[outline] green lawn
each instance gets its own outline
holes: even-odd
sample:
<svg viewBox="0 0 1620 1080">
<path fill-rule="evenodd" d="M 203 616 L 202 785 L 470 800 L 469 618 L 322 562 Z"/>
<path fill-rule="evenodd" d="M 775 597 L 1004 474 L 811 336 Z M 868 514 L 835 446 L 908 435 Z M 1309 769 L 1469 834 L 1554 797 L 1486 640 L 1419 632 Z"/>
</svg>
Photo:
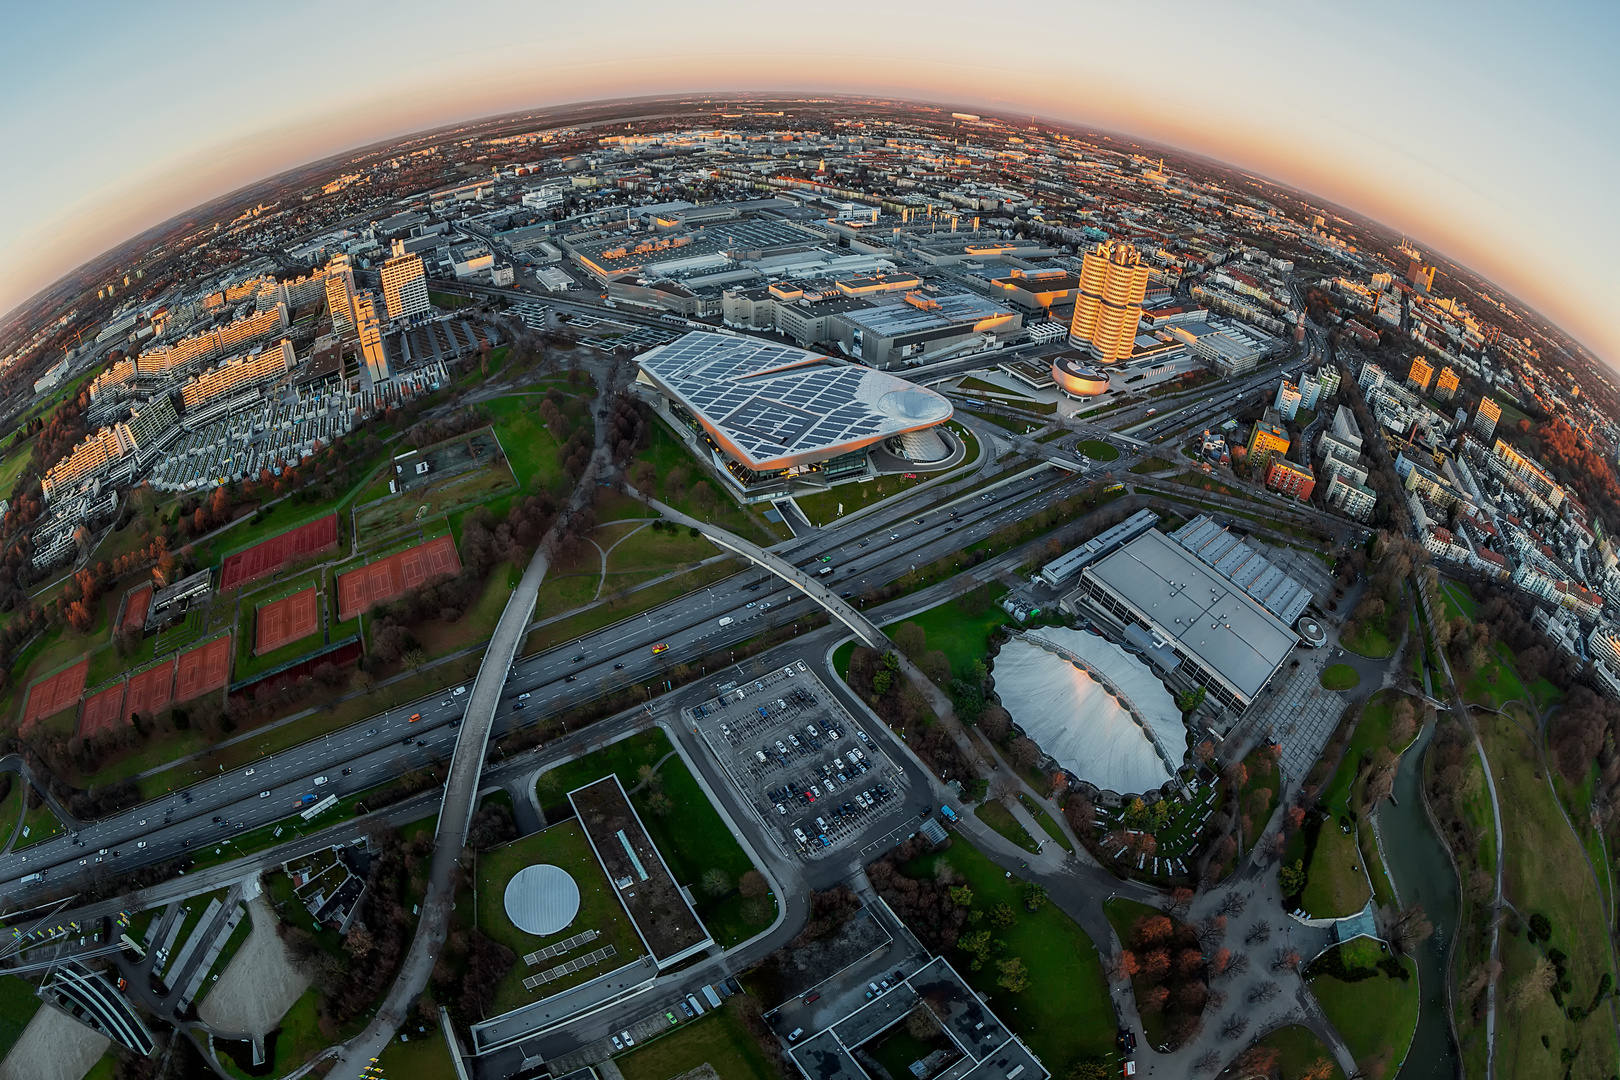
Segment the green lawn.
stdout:
<svg viewBox="0 0 1620 1080">
<path fill-rule="evenodd" d="M 691 887 L 698 916 L 716 941 L 729 948 L 761 932 L 775 917 L 774 900 L 752 906 L 735 891 L 715 898 L 700 886 L 706 871 L 720 869 L 734 886 L 754 866 L 678 755 L 661 728 L 638 734 L 541 774 L 536 789 L 549 821 L 568 813 L 566 793 L 610 773 L 616 773 L 677 882 Z M 640 783 L 639 768 L 661 762 L 657 771 L 670 808 L 662 816 L 651 809 L 652 788 L 631 792 Z"/>
<path fill-rule="evenodd" d="M 1301 897 L 1301 907 L 1314 918 L 1331 918 L 1349 916 L 1362 909 L 1370 895 L 1366 876 L 1361 869 L 1362 861 L 1353 825 L 1349 833 L 1344 832 L 1337 820 L 1329 819 L 1322 824 L 1312 859 L 1308 867 L 1309 878 Z"/>
<path fill-rule="evenodd" d="M 983 662 L 987 658 L 990 639 L 997 630 L 1011 621 L 1011 617 L 993 601 L 1007 590 L 998 583 L 989 591 L 992 601 L 984 610 L 971 614 L 965 609 L 962 599 L 951 600 L 883 629 L 892 640 L 905 622 L 915 623 L 925 631 L 928 649 L 945 652 L 954 677 L 968 677 L 975 661 Z"/>
<path fill-rule="evenodd" d="M 64 831 L 63 825 L 46 803 L 41 802 L 39 806 L 31 810 L 26 811 L 23 820 L 23 828 L 27 832 L 26 836 L 19 834 L 15 847 L 16 851 L 59 834 Z M 20 778 L 15 782 L 22 787 Z"/>
<path fill-rule="evenodd" d="M 666 530 L 655 531 L 650 527 L 643 527 L 626 534 L 622 525 L 615 534 L 600 538 L 592 536 L 604 550 L 611 548 L 607 561 L 610 589 L 611 575 L 651 570 L 663 573 L 681 566 L 697 563 L 719 552 L 714 544 L 702 536 L 692 537 L 685 528 L 673 533 Z"/>
<path fill-rule="evenodd" d="M 1601 897 L 1584 858 L 1580 840 L 1570 831 L 1542 774 L 1530 735 L 1506 716 L 1477 715 L 1475 721 L 1494 773 L 1504 832 L 1504 892 L 1525 919 L 1537 912 L 1547 917 L 1553 930 L 1550 945 L 1567 953 L 1570 987 L 1565 1001 L 1589 1004 L 1604 974 L 1610 972 L 1603 935 L 1606 919 Z M 1570 1021 L 1554 1009 L 1543 1011 L 1532 1007 L 1523 1024 L 1524 1045 L 1517 1051 L 1508 1050 L 1507 1059 L 1520 1067 L 1506 1069 L 1505 1076 L 1553 1075 L 1540 1062 L 1540 1035 L 1547 1034 L 1553 1046 L 1584 1044 L 1582 1062 L 1602 1063 L 1601 1074 L 1614 1070 L 1616 1050 L 1605 1009 L 1581 1022 Z M 1535 964 L 1534 954 L 1515 965 L 1511 956 L 1506 958 L 1504 980 L 1508 986 Z M 1528 722 L 1517 706 L 1512 711 L 1521 722 Z"/>
<path fill-rule="evenodd" d="M 1282 1080 L 1294 1080 L 1316 1063 L 1325 1059 L 1331 1066 L 1330 1080 L 1344 1080 L 1342 1069 L 1338 1066 L 1330 1049 L 1306 1027 L 1295 1025 L 1272 1031 L 1260 1040 L 1260 1044 L 1276 1048 L 1280 1053 L 1279 1066 Z"/>
<path fill-rule="evenodd" d="M 20 774 L 9 774 L 11 782 L 9 792 L 0 803 L 0 846 L 10 839 L 12 831 L 24 809 L 24 799 L 28 784 Z"/>
<path fill-rule="evenodd" d="M 1320 677 L 1320 682 L 1323 688 L 1334 691 L 1342 691 L 1352 689 L 1360 683 L 1360 676 L 1354 668 L 1347 664 L 1333 664 L 1324 669 Z"/>
<path fill-rule="evenodd" d="M 975 807 L 974 811 L 975 816 L 1005 838 L 1022 848 L 1033 853 L 1039 851 L 1039 846 L 1024 827 L 1017 821 L 1009 810 L 999 802 L 988 801 Z"/>
<path fill-rule="evenodd" d="M 597 977 L 633 961 L 643 951 L 638 936 L 591 849 L 578 820 L 567 820 L 483 854 L 478 857 L 476 910 L 477 926 L 484 934 L 513 950 L 518 960 L 496 991 L 493 1010 L 499 1013 Z M 507 883 L 521 868 L 538 863 L 550 863 L 564 868 L 580 888 L 580 909 L 574 920 L 559 933 L 546 937 L 533 936 L 511 924 L 504 911 L 504 893 Z M 522 986 L 523 979 L 556 965 L 561 959 L 549 959 L 532 968 L 523 963 L 523 955 L 590 929 L 598 930 L 601 936 L 569 957 L 612 944 L 618 953 L 601 963 L 530 991 Z"/>
<path fill-rule="evenodd" d="M 1061 828 L 1048 812 L 1025 793 L 1020 792 L 1018 797 L 1025 808 L 1048 835 L 1052 839 L 1059 843 L 1066 851 L 1073 851 L 1073 846 Z"/>
<path fill-rule="evenodd" d="M 668 430 L 661 418 L 652 423 L 649 447 L 637 454 L 637 460 L 651 462 L 659 479 L 658 491 L 650 494 L 685 514 L 711 523 L 759 544 L 769 545 L 786 536 L 785 528 L 780 536 L 772 533 L 752 514 L 743 510 L 732 499 L 696 460 L 681 441 Z M 716 494 L 716 509 L 706 516 L 695 504 L 691 492 L 701 480 Z M 677 469 L 685 471 L 688 487 L 678 500 L 668 481 Z"/>
<path fill-rule="evenodd" d="M 850 640 L 839 646 L 832 654 L 832 663 L 835 671 L 840 679 L 846 679 L 853 652 L 857 644 L 856 640 Z"/>
<path fill-rule="evenodd" d="M 1446 579 L 1443 579 L 1440 585 L 1440 592 L 1445 608 L 1447 620 L 1460 616 L 1467 618 L 1471 622 L 1475 619 L 1477 612 L 1477 604 L 1466 584 Z"/>
<path fill-rule="evenodd" d="M 1420 996 L 1415 966 L 1410 959 L 1402 958 L 1401 963 L 1411 977 L 1403 980 L 1384 974 L 1354 982 L 1344 982 L 1326 975 L 1309 980 L 1308 986 L 1327 1016 L 1346 1043 L 1362 1072 L 1371 1075 L 1394 1076 L 1396 1064 L 1403 1060 L 1416 1028 Z M 1509 1071 L 1503 1075 L 1520 1075 Z"/>
<path fill-rule="evenodd" d="M 931 478 L 928 474 L 917 474 L 916 479 L 907 479 L 902 475 L 888 474 L 865 480 L 840 484 L 822 492 L 795 496 L 794 501 L 809 522 L 815 526 L 823 526 L 843 516 L 876 504 L 889 497 L 902 494 Z"/>
<path fill-rule="evenodd" d="M 1341 635 L 1340 643 L 1346 650 L 1371 659 L 1382 659 L 1391 655 L 1394 649 L 1394 643 L 1382 626 L 1369 622 L 1358 627 L 1358 632 L 1353 635 Z"/>
<path fill-rule="evenodd" d="M 1511 655 L 1504 643 L 1497 643 L 1493 659 L 1467 678 L 1463 688 L 1464 699 L 1471 704 L 1478 704 L 1495 709 L 1500 709 L 1510 701 L 1528 702 L 1530 697 L 1512 666 Z"/>
<path fill-rule="evenodd" d="M 295 1002 L 281 1020 L 274 1048 L 274 1075 L 284 1076 L 329 1043 L 320 1030 L 318 1014 L 319 991 L 312 986 Z"/>
<path fill-rule="evenodd" d="M 976 972 L 969 970 L 970 958 L 954 951 L 948 956 L 953 965 L 976 990 L 988 996 L 991 1009 L 1025 1041 L 1055 1075 L 1061 1076 L 1082 1057 L 1109 1054 L 1116 1028 L 1109 992 L 1093 942 L 1069 916 L 1049 902 L 1034 914 L 1024 909 L 1021 895 L 1025 883 L 1015 875 L 1010 877 L 965 841 L 957 838 L 947 850 L 925 855 L 904 867 L 907 876 L 932 877 L 939 861 L 947 862 L 973 891 L 975 909 L 986 910 L 1005 902 L 1016 912 L 1015 923 L 995 935 L 1007 945 L 1002 957 L 1022 959 L 1030 975 L 1030 988 L 1014 995 L 997 986 L 998 970 L 990 964 Z"/>
<path fill-rule="evenodd" d="M 35 995 L 35 985 L 15 975 L 0 976 L 0 1060 L 8 1053 L 41 1005 L 41 999 Z"/>
<path fill-rule="evenodd" d="M 378 1074 L 390 1080 L 445 1080 L 456 1075 L 447 1042 L 441 1030 L 434 1030 L 427 1034 L 418 1034 L 413 1022 L 404 1033 L 409 1042 L 396 1036 L 379 1057 L 377 1066 Z"/>
<path fill-rule="evenodd" d="M 31 459 L 34 439 L 29 438 L 8 451 L 3 461 L 0 461 L 0 498 L 9 498 L 18 478 Z"/>
<path fill-rule="evenodd" d="M 1162 471 L 1176 467 L 1174 463 L 1158 457 L 1151 457 L 1128 469 L 1131 473 L 1144 475 Z"/>
<path fill-rule="evenodd" d="M 721 1080 L 780 1080 L 781 1074 L 739 1017 L 739 1000 L 734 997 L 725 1002 L 720 1010 L 712 1011 L 697 1020 L 685 1023 L 617 1058 L 615 1064 L 625 1080 L 669 1080 L 704 1064 L 710 1065 Z"/>
<path fill-rule="evenodd" d="M 1097 440 L 1084 440 L 1077 444 L 1080 452 L 1090 459 L 1104 462 L 1116 460 L 1119 456 L 1119 451 L 1113 445 Z"/>
</svg>

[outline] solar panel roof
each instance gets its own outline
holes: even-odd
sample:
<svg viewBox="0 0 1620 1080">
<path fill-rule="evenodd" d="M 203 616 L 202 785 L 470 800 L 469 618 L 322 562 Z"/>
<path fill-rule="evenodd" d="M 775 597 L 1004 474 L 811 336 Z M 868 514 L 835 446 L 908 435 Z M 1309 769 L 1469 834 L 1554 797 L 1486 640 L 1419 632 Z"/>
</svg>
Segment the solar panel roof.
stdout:
<svg viewBox="0 0 1620 1080">
<path fill-rule="evenodd" d="M 936 425 L 950 418 L 953 409 L 943 396 L 897 377 L 798 348 L 752 338 L 695 331 L 637 357 L 643 374 L 670 398 L 681 403 L 730 454 L 754 471 L 770 471 L 826 460 L 902 433 Z"/>
</svg>

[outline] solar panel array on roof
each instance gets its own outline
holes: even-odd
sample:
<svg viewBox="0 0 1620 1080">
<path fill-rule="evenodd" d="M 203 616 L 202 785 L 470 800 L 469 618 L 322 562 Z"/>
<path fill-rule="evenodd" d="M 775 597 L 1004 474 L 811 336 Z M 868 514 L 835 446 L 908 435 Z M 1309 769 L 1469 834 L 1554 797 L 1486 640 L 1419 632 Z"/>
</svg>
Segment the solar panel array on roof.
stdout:
<svg viewBox="0 0 1620 1080">
<path fill-rule="evenodd" d="M 888 437 L 938 424 L 950 418 L 952 407 L 942 396 L 896 377 L 797 348 L 740 336 L 695 332 L 642 354 L 637 360 L 644 374 L 669 396 L 684 405 L 725 448 L 753 470 L 764 471 L 814 462 L 864 447 Z"/>
<path fill-rule="evenodd" d="M 1200 515 L 1175 532 L 1172 537 L 1184 548 L 1231 581 L 1285 623 L 1292 624 L 1311 602 L 1312 596 L 1308 589 L 1273 565 L 1264 557 L 1206 515 Z"/>
</svg>

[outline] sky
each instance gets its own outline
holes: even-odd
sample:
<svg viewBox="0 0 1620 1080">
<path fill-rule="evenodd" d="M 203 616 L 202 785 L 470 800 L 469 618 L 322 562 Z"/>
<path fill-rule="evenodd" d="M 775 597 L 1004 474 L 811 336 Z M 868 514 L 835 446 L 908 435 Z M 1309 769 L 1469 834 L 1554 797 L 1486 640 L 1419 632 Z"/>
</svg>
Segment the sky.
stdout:
<svg viewBox="0 0 1620 1080">
<path fill-rule="evenodd" d="M 1069 0 L 1040 9 L 940 0 L 925 3 L 828 0 L 816 5 L 720 2 L 575 4 L 493 1 L 465 6 L 407 0 L 337 4 L 290 0 L 274 7 L 160 0 L 134 4 L 69 2 L 10 7 L 0 60 L 0 294 L 6 312 L 81 263 L 196 204 L 301 163 L 444 123 L 571 102 L 670 92 L 789 90 L 892 95 L 1003 114 L 1032 114 L 1160 142 L 1251 169 L 1376 219 L 1484 275 L 1563 327 L 1614 368 L 1620 358 L 1620 201 L 1612 196 L 1620 165 L 1620 71 L 1607 50 L 1620 36 L 1620 4 L 1365 1 L 1354 5 L 1306 0 L 1166 0 L 1153 6 Z"/>
</svg>

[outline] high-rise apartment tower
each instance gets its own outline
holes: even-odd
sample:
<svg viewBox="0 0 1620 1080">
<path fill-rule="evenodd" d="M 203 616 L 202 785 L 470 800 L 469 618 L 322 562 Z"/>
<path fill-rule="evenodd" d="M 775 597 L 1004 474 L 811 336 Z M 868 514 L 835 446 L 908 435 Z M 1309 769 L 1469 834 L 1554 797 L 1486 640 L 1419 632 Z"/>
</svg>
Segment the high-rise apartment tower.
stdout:
<svg viewBox="0 0 1620 1080">
<path fill-rule="evenodd" d="M 419 254 L 399 254 L 385 262 L 381 269 L 381 285 L 388 318 L 394 321 L 404 320 L 429 311 L 430 305 L 424 266 Z"/>
</svg>

